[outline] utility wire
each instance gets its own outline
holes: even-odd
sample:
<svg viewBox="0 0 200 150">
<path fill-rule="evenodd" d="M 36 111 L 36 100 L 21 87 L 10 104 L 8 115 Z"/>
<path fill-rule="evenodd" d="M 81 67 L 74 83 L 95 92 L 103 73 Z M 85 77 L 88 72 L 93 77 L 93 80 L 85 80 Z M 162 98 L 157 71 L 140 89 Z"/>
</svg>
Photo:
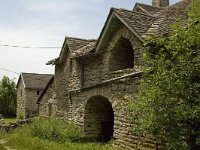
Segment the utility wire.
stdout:
<svg viewBox="0 0 200 150">
<path fill-rule="evenodd" d="M 20 74 L 20 73 L 13 71 L 9 70 L 5 68 L 0 67 L 0 70 L 6 71 L 14 74 Z"/>
<path fill-rule="evenodd" d="M 0 44 L 1 47 L 8 47 L 17 48 L 21 48 L 30 49 L 28 48 L 33 49 L 51 49 L 62 48 L 60 47 L 44 47 L 46 46 L 42 47 L 38 47 L 26 46 L 10 45 L 4 44 Z"/>
</svg>

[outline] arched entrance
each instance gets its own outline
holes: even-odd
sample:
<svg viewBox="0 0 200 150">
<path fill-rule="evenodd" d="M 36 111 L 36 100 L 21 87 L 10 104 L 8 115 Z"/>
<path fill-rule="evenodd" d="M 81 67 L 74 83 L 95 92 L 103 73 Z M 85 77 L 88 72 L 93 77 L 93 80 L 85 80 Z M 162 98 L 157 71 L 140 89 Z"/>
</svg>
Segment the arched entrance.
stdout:
<svg viewBox="0 0 200 150">
<path fill-rule="evenodd" d="M 84 125 L 84 131 L 86 135 L 89 139 L 98 141 L 105 142 L 110 141 L 113 136 L 114 117 L 114 113 L 111 104 L 107 98 L 100 96 L 95 96 L 93 97 L 92 97 L 88 100 L 85 108 Z"/>
</svg>

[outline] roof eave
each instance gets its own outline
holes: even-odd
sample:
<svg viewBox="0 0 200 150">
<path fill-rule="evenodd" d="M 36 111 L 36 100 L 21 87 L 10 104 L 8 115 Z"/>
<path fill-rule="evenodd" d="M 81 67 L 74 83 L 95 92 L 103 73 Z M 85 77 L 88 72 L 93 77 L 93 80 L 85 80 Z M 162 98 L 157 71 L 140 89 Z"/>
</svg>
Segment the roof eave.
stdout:
<svg viewBox="0 0 200 150">
<path fill-rule="evenodd" d="M 108 16 L 104 26 L 101 33 L 100 34 L 100 35 L 97 41 L 95 53 L 96 55 L 100 49 L 101 44 L 105 36 L 106 32 L 107 31 L 112 19 L 113 15 L 113 8 L 111 8 Z"/>
<path fill-rule="evenodd" d="M 51 60 L 46 63 L 46 65 L 54 65 L 58 63 L 59 57 L 56 58 Z"/>
</svg>

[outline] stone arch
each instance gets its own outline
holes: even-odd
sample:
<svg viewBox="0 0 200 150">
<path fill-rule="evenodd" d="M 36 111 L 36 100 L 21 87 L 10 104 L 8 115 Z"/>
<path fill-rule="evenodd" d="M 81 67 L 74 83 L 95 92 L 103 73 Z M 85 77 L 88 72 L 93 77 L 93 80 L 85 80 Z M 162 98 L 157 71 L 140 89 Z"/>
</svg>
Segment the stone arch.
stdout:
<svg viewBox="0 0 200 150">
<path fill-rule="evenodd" d="M 112 49 L 110 53 L 109 64 L 109 70 L 112 71 L 122 70 L 125 69 L 134 68 L 134 51 L 131 43 L 128 39 L 123 36 L 121 36 L 117 41 Z"/>
<path fill-rule="evenodd" d="M 111 104 L 108 99 L 102 96 L 92 96 L 87 102 L 85 107 L 84 122 L 84 131 L 86 135 L 86 137 L 92 140 L 103 142 L 108 142 L 113 137 L 114 119 L 114 112 Z"/>
</svg>

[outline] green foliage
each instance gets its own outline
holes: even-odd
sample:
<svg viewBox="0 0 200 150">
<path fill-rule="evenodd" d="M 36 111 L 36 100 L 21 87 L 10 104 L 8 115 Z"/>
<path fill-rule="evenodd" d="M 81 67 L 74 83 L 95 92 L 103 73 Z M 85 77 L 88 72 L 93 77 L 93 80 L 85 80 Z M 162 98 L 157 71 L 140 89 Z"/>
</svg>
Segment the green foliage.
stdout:
<svg viewBox="0 0 200 150">
<path fill-rule="evenodd" d="M 0 150 L 8 150 L 2 145 L 0 145 Z"/>
<path fill-rule="evenodd" d="M 16 86 L 14 81 L 9 79 L 8 77 L 4 76 L 2 80 L 0 82 L 0 113 L 1 113 L 7 116 L 15 116 L 16 112 L 16 103 L 17 95 Z"/>
<path fill-rule="evenodd" d="M 18 120 L 14 117 L 15 118 L 11 117 L 13 118 L 9 117 L 11 118 L 5 118 L 4 116 L 4 123 L 7 124 L 12 123 L 14 123 Z"/>
<path fill-rule="evenodd" d="M 30 126 L 30 131 L 32 135 L 33 136 L 45 139 L 62 143 L 66 141 L 67 140 L 73 141 L 75 140 L 79 140 L 83 138 L 83 134 L 78 127 L 71 123 L 58 118 L 37 118 Z"/>
<path fill-rule="evenodd" d="M 200 20 L 200 12 L 199 8 L 200 4 L 199 0 L 193 0 L 191 4 L 190 17 L 187 26 L 184 26 L 180 23 L 173 25 L 173 29 L 168 37 L 150 38 L 146 45 L 146 49 L 143 54 L 144 61 L 147 65 L 143 68 L 144 72 L 144 76 L 141 82 L 139 89 L 138 97 L 137 101 L 130 103 L 129 108 L 132 117 L 131 119 L 137 130 L 143 132 L 154 134 L 157 139 L 168 143 L 168 148 L 183 149 L 199 149 L 200 145 L 199 141 L 200 135 L 200 23 L 197 22 Z"/>
<path fill-rule="evenodd" d="M 4 146 L 8 146 L 14 149 L 25 150 L 113 150 L 121 150 L 117 148 L 112 148 L 112 143 L 105 144 L 97 143 L 93 143 L 76 141 L 78 139 L 82 139 L 83 135 L 78 127 L 73 124 L 72 124 L 61 119 L 49 118 L 39 118 L 35 120 L 34 119 L 33 123 L 25 125 L 22 127 L 17 129 L 13 132 L 6 133 L 2 132 L 0 132 L 0 139 L 5 139 L 3 140 L 7 141 L 4 145 Z"/>
<path fill-rule="evenodd" d="M 19 111 L 17 117 L 18 115 L 18 119 L 23 120 L 24 118 L 24 113 L 20 111 L 20 113 Z"/>
</svg>

